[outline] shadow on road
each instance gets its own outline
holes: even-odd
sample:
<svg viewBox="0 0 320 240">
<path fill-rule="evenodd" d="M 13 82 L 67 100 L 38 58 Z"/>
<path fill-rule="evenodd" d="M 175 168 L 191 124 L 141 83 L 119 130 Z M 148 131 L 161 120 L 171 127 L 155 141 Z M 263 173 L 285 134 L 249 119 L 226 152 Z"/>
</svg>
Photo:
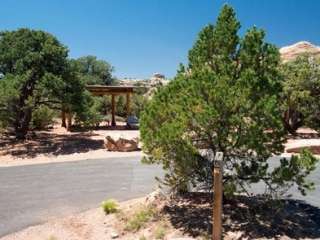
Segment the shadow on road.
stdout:
<svg viewBox="0 0 320 240">
<path fill-rule="evenodd" d="M 242 232 L 238 239 L 244 239 L 269 238 L 278 239 L 282 236 L 286 236 L 295 239 L 307 238 L 312 239 L 320 239 L 320 209 L 297 200 L 289 200 L 277 201 L 266 203 L 259 197 L 248 197 L 242 196 L 233 199 L 224 201 L 224 221 L 223 226 L 225 235 L 228 231 L 235 232 Z M 165 211 L 173 225 L 194 237 L 204 234 L 211 234 L 211 229 L 212 201 L 210 195 L 202 193 L 190 194 L 176 199 L 169 205 L 165 207 Z M 275 206 L 282 206 L 276 209 Z"/>
</svg>

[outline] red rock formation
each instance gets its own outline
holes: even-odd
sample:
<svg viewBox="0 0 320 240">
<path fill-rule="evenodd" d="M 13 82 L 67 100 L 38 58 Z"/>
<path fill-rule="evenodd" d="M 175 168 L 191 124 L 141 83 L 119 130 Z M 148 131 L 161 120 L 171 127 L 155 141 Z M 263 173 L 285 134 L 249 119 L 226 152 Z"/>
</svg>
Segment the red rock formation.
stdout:
<svg viewBox="0 0 320 240">
<path fill-rule="evenodd" d="M 293 60 L 298 56 L 302 54 L 311 54 L 311 55 L 320 57 L 320 47 L 314 45 L 309 42 L 303 41 L 284 47 L 280 49 L 281 59 L 282 57 L 283 62 L 287 62 L 288 61 Z"/>
</svg>

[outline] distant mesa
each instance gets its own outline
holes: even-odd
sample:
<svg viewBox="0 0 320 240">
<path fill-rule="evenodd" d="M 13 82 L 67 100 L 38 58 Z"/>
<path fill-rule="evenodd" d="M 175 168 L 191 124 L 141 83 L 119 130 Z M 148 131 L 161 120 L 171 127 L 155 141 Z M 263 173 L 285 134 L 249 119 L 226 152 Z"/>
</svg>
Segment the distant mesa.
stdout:
<svg viewBox="0 0 320 240">
<path fill-rule="evenodd" d="M 281 58 L 283 62 L 287 62 L 296 59 L 296 57 L 301 55 L 304 54 L 309 54 L 312 56 L 316 57 L 320 57 L 320 47 L 312 44 L 309 42 L 305 41 L 301 41 L 289 46 L 282 47 L 280 50 Z"/>
<path fill-rule="evenodd" d="M 152 96 L 158 87 L 164 86 L 168 84 L 169 82 L 168 78 L 167 80 L 164 74 L 158 73 L 154 73 L 151 77 L 146 79 L 128 78 L 120 79 L 119 81 L 119 85 L 122 86 L 132 86 L 145 88 L 147 89 L 147 93 L 146 91 L 145 96 L 150 97 Z"/>
<path fill-rule="evenodd" d="M 147 87 L 147 88 L 156 86 L 161 85 L 166 85 L 168 82 L 164 74 L 158 73 L 154 73 L 150 78 L 144 79 L 130 78 L 126 78 L 119 80 L 119 84 L 122 85 L 137 85 Z"/>
</svg>

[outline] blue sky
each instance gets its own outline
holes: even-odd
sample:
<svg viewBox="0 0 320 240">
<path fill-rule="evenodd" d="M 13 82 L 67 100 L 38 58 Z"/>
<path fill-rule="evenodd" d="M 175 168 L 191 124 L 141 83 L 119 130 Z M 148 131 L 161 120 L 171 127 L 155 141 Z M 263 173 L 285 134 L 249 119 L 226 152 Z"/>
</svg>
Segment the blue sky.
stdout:
<svg viewBox="0 0 320 240">
<path fill-rule="evenodd" d="M 11 30 L 23 27 L 45 30 L 55 35 L 63 44 L 67 45 L 70 51 L 70 56 L 75 58 L 86 55 L 95 55 L 99 58 L 109 61 L 116 69 L 115 75 L 119 77 L 132 77 L 143 78 L 148 77 L 155 72 L 160 72 L 169 77 L 174 76 L 179 62 L 186 62 L 187 54 L 202 27 L 208 23 L 213 23 L 224 3 L 228 3 L 236 9 L 237 15 L 242 24 L 241 34 L 254 25 L 266 29 L 268 41 L 280 47 L 302 40 L 306 40 L 320 46 L 320 0 L 231 0 L 227 1 L 213 0 L 1 0 L 0 11 L 0 30 Z"/>
</svg>

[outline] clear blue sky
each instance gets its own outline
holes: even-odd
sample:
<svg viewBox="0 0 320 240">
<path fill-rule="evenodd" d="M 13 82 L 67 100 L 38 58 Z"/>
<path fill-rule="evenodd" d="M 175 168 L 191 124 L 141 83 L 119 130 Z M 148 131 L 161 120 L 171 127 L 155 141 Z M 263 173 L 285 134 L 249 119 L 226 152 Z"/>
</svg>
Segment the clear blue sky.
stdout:
<svg viewBox="0 0 320 240">
<path fill-rule="evenodd" d="M 0 30 L 11 30 L 23 27 L 45 30 L 56 35 L 61 42 L 68 46 L 70 50 L 70 56 L 75 58 L 85 55 L 95 55 L 99 58 L 109 61 L 116 69 L 115 75 L 119 77 L 148 77 L 155 72 L 160 72 L 170 77 L 174 76 L 179 62 L 186 62 L 187 53 L 193 44 L 197 34 L 204 25 L 214 22 L 223 4 L 228 2 L 236 9 L 237 15 L 242 25 L 241 33 L 253 25 L 266 29 L 268 41 L 280 47 L 302 40 L 307 40 L 320 46 L 320 0 L 231 0 L 227 1 L 213 0 L 1 0 L 0 11 Z"/>
</svg>

